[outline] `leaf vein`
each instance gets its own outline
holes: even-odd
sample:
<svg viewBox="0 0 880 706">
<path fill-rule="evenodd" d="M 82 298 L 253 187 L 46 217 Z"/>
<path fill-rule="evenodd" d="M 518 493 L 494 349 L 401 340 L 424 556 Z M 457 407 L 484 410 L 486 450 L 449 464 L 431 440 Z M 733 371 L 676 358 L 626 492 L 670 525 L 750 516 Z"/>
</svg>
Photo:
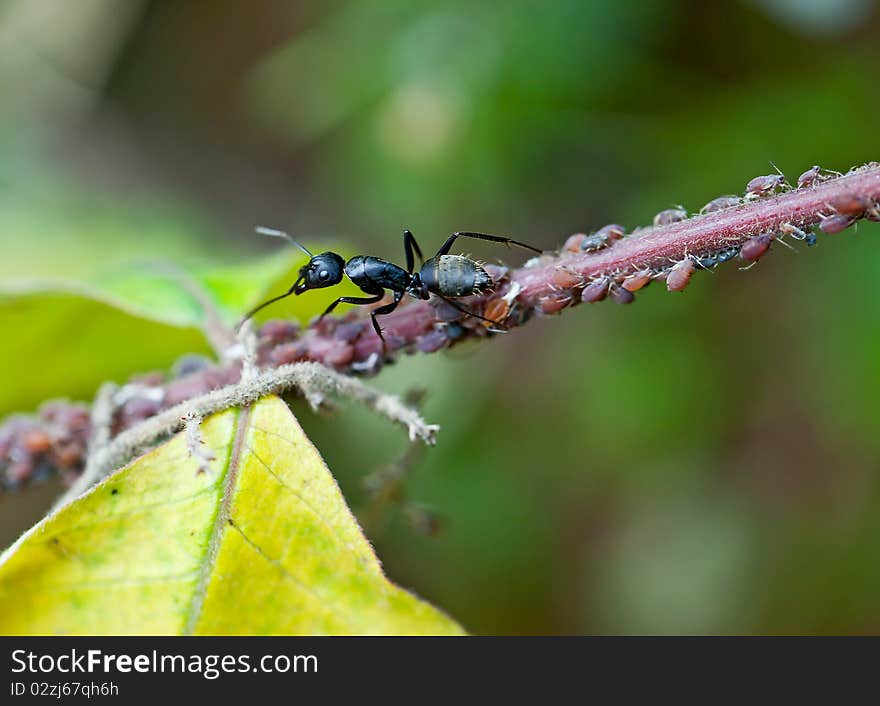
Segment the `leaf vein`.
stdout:
<svg viewBox="0 0 880 706">
<path fill-rule="evenodd" d="M 339 534 L 339 530 L 316 508 L 298 491 L 286 483 L 278 474 L 273 471 L 269 465 L 250 445 L 246 443 L 247 449 L 259 463 L 272 477 L 276 479 L 283 488 L 292 494 L 328 528 L 337 541 L 337 545 L 343 547 L 351 552 L 360 564 L 368 568 L 373 569 L 364 558 Z"/>
<path fill-rule="evenodd" d="M 340 613 L 329 600 L 293 574 L 278 560 L 270 556 L 257 544 L 236 524 L 232 524 L 232 526 L 243 539 L 248 546 L 265 560 L 278 569 L 282 577 L 294 583 L 318 602 L 322 607 L 354 630 L 360 626 L 352 620 L 350 616 Z"/>
<path fill-rule="evenodd" d="M 231 441 L 231 447 L 224 470 L 220 477 L 224 482 L 220 505 L 215 516 L 208 543 L 207 554 L 200 571 L 200 576 L 184 621 L 183 635 L 193 635 L 199 621 L 215 563 L 220 549 L 229 514 L 229 504 L 240 466 L 241 448 L 247 434 L 251 411 L 251 407 L 245 407 L 238 410 Z"/>
</svg>

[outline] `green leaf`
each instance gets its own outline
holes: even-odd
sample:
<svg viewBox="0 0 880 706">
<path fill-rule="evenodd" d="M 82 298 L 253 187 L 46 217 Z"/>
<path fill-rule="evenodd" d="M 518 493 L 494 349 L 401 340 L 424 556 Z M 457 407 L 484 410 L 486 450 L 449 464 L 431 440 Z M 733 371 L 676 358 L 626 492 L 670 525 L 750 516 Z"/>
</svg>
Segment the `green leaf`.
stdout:
<svg viewBox="0 0 880 706">
<path fill-rule="evenodd" d="M 128 268 L 81 283 L 58 280 L 11 281 L 0 284 L 0 315 L 7 330 L 15 332 L 0 349 L 0 369 L 11 371 L 0 393 L 0 414 L 18 410 L 29 410 L 51 396 L 90 399 L 99 385 L 107 379 L 122 382 L 135 373 L 168 369 L 181 354 L 210 352 L 202 331 L 206 323 L 206 303 L 216 312 L 222 323 L 231 328 L 248 309 L 268 297 L 287 290 L 303 257 L 286 250 L 274 256 L 238 265 L 189 272 L 175 266 L 154 264 Z M 322 310 L 339 294 L 352 293 L 357 290 L 352 286 L 328 292 L 319 292 L 309 297 L 292 297 L 261 313 L 259 319 L 285 317 L 305 321 Z"/>
<path fill-rule="evenodd" d="M 158 266 L 144 266 L 99 278 L 85 285 L 60 280 L 12 282 L 0 284 L 0 315 L 7 330 L 15 332 L 0 349 L 0 369 L 10 371 L 0 392 L 0 413 L 32 409 L 47 398 L 62 397 L 89 399 L 104 380 L 124 381 L 135 373 L 167 369 L 183 353 L 209 353 L 209 347 L 201 328 L 205 322 L 205 309 L 192 291 L 197 287 L 230 327 L 266 291 L 265 281 L 278 281 L 291 266 L 288 254 L 241 266 L 193 274 Z"/>
<path fill-rule="evenodd" d="M 231 266 L 204 268 L 186 268 L 166 263 L 147 263 L 101 274 L 82 284 L 66 282 L 62 280 L 13 284 L 18 291 L 56 291 L 78 293 L 109 304 L 140 318 L 180 327 L 199 327 L 205 325 L 207 304 L 217 313 L 225 324 L 232 326 L 237 322 L 243 312 L 264 295 L 268 284 L 285 277 L 292 267 L 292 256 L 290 252 L 281 252 L 274 256 Z"/>
<path fill-rule="evenodd" d="M 0 316 L 8 333 L 5 345 L 0 346 L 0 369 L 5 370 L 4 383 L 0 390 L 0 413 L 31 409 L 47 398 L 66 396 L 78 399 L 90 399 L 101 382 L 108 379 L 122 381 L 133 373 L 168 367 L 183 351 L 207 352 L 207 345 L 198 329 L 176 327 L 142 318 L 98 296 L 91 291 L 35 289 L 30 291 L 0 292 Z"/>
<path fill-rule="evenodd" d="M 330 472 L 284 402 L 271 396 L 246 409 L 231 409 L 213 416 L 201 424 L 204 447 L 214 455 L 210 471 L 199 473 L 182 433 L 113 475 L 84 496 L 41 522 L 0 557 L 0 634 L 462 634 L 460 626 L 439 611 L 390 583 L 348 508 Z"/>
</svg>

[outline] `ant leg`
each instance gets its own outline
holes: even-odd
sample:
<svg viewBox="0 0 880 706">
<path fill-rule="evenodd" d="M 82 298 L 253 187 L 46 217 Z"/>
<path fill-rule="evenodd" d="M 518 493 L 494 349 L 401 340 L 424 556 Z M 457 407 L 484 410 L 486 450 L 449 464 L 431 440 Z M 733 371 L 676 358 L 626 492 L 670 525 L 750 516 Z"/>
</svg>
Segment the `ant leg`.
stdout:
<svg viewBox="0 0 880 706">
<path fill-rule="evenodd" d="M 404 231 L 404 247 L 408 273 L 412 274 L 414 267 L 414 258 L 413 251 L 417 254 L 419 259 L 422 264 L 424 263 L 424 257 L 412 233 L 408 229 Z"/>
<path fill-rule="evenodd" d="M 504 329 L 504 325 L 498 322 L 468 310 L 454 301 L 441 295 L 433 293 L 445 302 L 466 315 L 475 318 L 491 323 Z"/>
<path fill-rule="evenodd" d="M 544 251 L 529 245 L 509 238 L 474 232 L 454 232 L 437 252 L 437 256 L 447 255 L 455 241 L 459 237 L 465 237 L 484 240 L 492 242 L 503 243 L 509 246 L 513 244 L 540 254 Z"/>
<path fill-rule="evenodd" d="M 374 329 L 381 340 L 383 344 L 383 350 L 386 346 L 386 342 L 376 317 L 379 315 L 389 314 L 395 310 L 403 297 L 404 291 L 395 291 L 393 295 L 393 301 L 385 305 L 378 307 L 370 312 L 371 319 Z"/>
<path fill-rule="evenodd" d="M 368 305 L 380 301 L 384 296 L 384 292 L 370 297 L 340 297 L 330 304 L 324 312 L 319 316 L 319 321 L 334 310 L 339 303 L 346 303 L 358 305 Z"/>
</svg>

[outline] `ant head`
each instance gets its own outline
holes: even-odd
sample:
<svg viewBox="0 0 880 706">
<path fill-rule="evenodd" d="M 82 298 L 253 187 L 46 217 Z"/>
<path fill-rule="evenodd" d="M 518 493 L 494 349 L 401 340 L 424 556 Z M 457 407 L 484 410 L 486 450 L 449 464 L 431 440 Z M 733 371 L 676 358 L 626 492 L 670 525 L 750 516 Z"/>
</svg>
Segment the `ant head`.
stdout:
<svg viewBox="0 0 880 706">
<path fill-rule="evenodd" d="M 249 311 L 241 320 L 236 327 L 236 333 L 240 330 L 244 323 L 265 307 L 294 294 L 298 295 L 310 289 L 323 288 L 337 284 L 342 280 L 345 262 L 342 257 L 330 251 L 315 255 L 285 232 L 265 227 L 259 227 L 255 229 L 259 234 L 284 238 L 308 255 L 310 259 L 308 263 L 300 269 L 299 276 L 293 286 L 286 292 L 262 303 Z"/>
<path fill-rule="evenodd" d="M 284 231 L 263 227 L 257 227 L 256 231 L 263 235 L 283 238 L 304 252 L 310 259 L 309 263 L 301 268 L 297 279 L 291 291 L 298 295 L 310 289 L 323 288 L 337 284 L 342 280 L 345 262 L 339 255 L 331 252 L 325 252 L 315 256 L 304 246 Z"/>
<path fill-rule="evenodd" d="M 294 291 L 298 295 L 308 290 L 328 287 L 340 283 L 343 277 L 345 262 L 342 257 L 335 253 L 327 251 L 312 257 L 308 263 L 300 269 L 298 278 L 295 284 Z"/>
</svg>

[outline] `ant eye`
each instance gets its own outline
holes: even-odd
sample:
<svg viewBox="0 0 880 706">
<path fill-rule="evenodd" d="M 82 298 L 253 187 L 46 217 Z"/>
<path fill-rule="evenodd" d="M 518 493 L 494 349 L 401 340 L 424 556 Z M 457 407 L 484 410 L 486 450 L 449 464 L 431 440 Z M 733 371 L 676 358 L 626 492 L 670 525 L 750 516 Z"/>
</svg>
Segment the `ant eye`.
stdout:
<svg viewBox="0 0 880 706">
<path fill-rule="evenodd" d="M 325 281 L 330 278 L 329 277 L 329 272 L 326 270 L 321 270 L 319 273 L 319 278 L 321 281 Z"/>
</svg>

